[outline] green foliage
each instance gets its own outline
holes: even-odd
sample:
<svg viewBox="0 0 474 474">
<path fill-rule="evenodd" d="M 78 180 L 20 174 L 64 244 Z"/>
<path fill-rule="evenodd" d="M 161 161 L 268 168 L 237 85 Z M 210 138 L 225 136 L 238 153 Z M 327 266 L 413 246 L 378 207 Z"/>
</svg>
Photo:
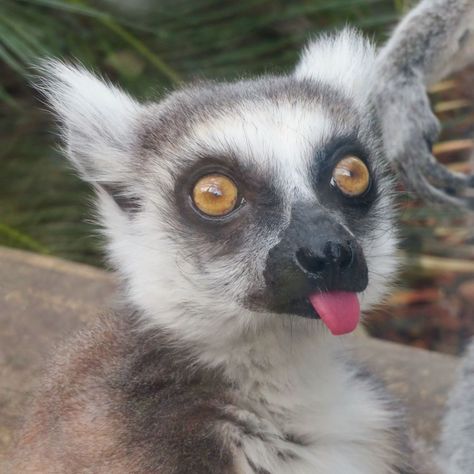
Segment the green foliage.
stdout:
<svg viewBox="0 0 474 474">
<path fill-rule="evenodd" d="M 14 246 L 96 264 L 100 261 L 97 239 L 93 237 L 93 226 L 87 222 L 89 190 L 70 171 L 54 149 L 53 125 L 41 111 L 42 106 L 27 84 L 32 65 L 39 57 L 50 56 L 78 59 L 86 65 L 100 71 L 140 97 L 160 96 L 164 90 L 174 87 L 181 81 L 204 77 L 221 79 L 286 70 L 295 62 L 299 49 L 310 36 L 347 24 L 355 25 L 380 38 L 396 18 L 400 1 L 392 0 L 205 0 L 116 1 L 44 0 L 0 0 L 0 244 Z"/>
<path fill-rule="evenodd" d="M 136 2 L 132 10 L 110 10 L 110 3 L 102 2 L 99 8 L 78 0 L 3 0 L 0 4 L 0 57 L 5 64 L 20 74 L 25 74 L 28 67 L 37 57 L 46 55 L 74 57 L 89 65 L 97 67 L 107 66 L 120 76 L 123 68 L 118 68 L 110 58 L 119 52 L 127 51 L 143 61 L 144 65 L 133 78 L 133 83 L 142 75 L 161 85 L 169 85 L 194 76 L 231 77 L 247 72 L 260 73 L 269 69 L 286 67 L 293 63 L 300 46 L 310 35 L 348 23 L 379 34 L 396 16 L 395 0 L 301 0 L 289 2 L 285 0 L 242 0 L 238 2 L 227 0 L 169 0 Z"/>
</svg>

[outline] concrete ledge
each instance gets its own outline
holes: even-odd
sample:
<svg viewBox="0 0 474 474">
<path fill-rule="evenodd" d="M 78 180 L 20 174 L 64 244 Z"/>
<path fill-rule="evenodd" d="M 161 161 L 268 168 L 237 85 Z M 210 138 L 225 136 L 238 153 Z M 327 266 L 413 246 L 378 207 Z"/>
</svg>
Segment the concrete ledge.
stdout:
<svg viewBox="0 0 474 474">
<path fill-rule="evenodd" d="M 54 350 L 54 345 L 60 340 L 94 318 L 101 308 L 105 308 L 112 297 L 115 286 L 111 276 L 98 269 L 57 259 L 0 247 L 0 463 L 12 438 L 13 433 L 20 421 L 32 391 L 39 378 L 47 354 Z"/>
<path fill-rule="evenodd" d="M 401 403 L 405 410 L 407 420 L 415 435 L 425 440 L 430 445 L 437 441 L 440 421 L 443 415 L 447 396 L 454 382 L 458 358 L 451 356 L 366 337 L 362 339 L 356 350 L 356 355 L 360 361 L 384 381 L 388 389 Z"/>
<path fill-rule="evenodd" d="M 99 269 L 58 259 L 0 247 L 0 463 L 4 456 L 39 378 L 46 356 L 58 341 L 93 319 L 112 299 L 116 286 L 111 275 Z M 436 438 L 439 422 L 448 390 L 452 384 L 456 362 L 456 358 L 362 337 L 354 355 L 385 380 L 389 388 L 407 407 L 407 414 L 415 432 L 431 442 Z"/>
</svg>

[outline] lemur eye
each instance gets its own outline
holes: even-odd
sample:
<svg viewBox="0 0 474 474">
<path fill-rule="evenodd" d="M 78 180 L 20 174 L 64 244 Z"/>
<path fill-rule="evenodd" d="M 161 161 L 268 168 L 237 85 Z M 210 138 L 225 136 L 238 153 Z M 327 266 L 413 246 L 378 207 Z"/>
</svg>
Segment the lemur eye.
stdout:
<svg viewBox="0 0 474 474">
<path fill-rule="evenodd" d="M 238 190 L 236 185 L 233 180 L 226 176 L 221 174 L 210 174 L 202 177 L 197 181 L 193 189 L 192 197 L 194 204 L 199 211 L 209 216 L 217 217 L 227 215 L 235 209 L 238 203 Z"/>
<path fill-rule="evenodd" d="M 331 184 L 338 187 L 339 190 L 348 197 L 357 197 L 363 195 L 368 190 L 370 183 L 370 174 L 368 169 L 364 162 L 360 159 L 358 157 L 349 155 L 338 162 L 333 171 L 332 175 Z"/>
</svg>

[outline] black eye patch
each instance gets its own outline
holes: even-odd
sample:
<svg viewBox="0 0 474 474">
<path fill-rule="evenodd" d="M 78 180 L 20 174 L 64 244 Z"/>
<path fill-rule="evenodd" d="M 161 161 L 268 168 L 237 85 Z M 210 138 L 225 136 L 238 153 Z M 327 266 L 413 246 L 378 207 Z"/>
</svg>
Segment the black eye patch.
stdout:
<svg viewBox="0 0 474 474">
<path fill-rule="evenodd" d="M 244 163 L 235 156 L 197 156 L 191 165 L 181 170 L 175 182 L 175 196 L 177 203 L 188 207 L 189 202 L 189 198 L 197 181 L 204 176 L 216 174 L 228 177 L 234 182 L 239 191 L 239 196 L 253 208 L 271 207 L 280 205 L 279 194 L 268 175 L 264 173 L 256 166 Z M 214 222 L 219 224 L 219 219 Z M 224 218 L 221 222 L 225 222 Z"/>
<path fill-rule="evenodd" d="M 186 234 L 190 242 L 209 243 L 213 245 L 213 252 L 220 254 L 234 252 L 239 245 L 248 245 L 248 239 L 256 233 L 277 225 L 282 215 L 282 200 L 276 187 L 268 175 L 263 173 L 258 167 L 243 163 L 233 156 L 198 156 L 191 164 L 180 170 L 175 182 L 174 191 L 174 205 L 172 210 L 175 220 L 179 222 L 180 233 Z M 232 212 L 210 218 L 196 211 L 196 204 L 192 198 L 195 185 L 203 176 L 218 175 L 230 178 L 238 190 L 238 201 L 243 203 Z"/>
<path fill-rule="evenodd" d="M 371 208 L 378 195 L 378 191 L 377 180 L 371 163 L 369 151 L 355 138 L 350 137 L 340 137 L 331 141 L 324 147 L 316 151 L 315 156 L 310 169 L 311 180 L 319 200 L 322 204 L 330 208 L 341 209 L 349 215 L 362 216 Z M 351 195 L 342 191 L 334 182 L 334 171 L 340 162 L 349 157 L 357 158 L 364 165 L 368 172 L 368 176 L 369 181 L 364 192 Z"/>
</svg>

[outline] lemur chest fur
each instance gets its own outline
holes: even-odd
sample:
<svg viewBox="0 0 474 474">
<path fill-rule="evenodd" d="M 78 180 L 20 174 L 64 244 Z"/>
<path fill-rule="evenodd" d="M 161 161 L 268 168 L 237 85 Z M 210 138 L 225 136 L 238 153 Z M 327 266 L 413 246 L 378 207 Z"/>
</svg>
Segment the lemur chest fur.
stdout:
<svg viewBox="0 0 474 474">
<path fill-rule="evenodd" d="M 225 442 L 231 444 L 241 473 L 303 474 L 307 473 L 318 474 L 340 473 L 349 474 L 377 474 L 394 472 L 395 439 L 391 430 L 392 422 L 385 402 L 370 381 L 359 376 L 354 369 L 338 358 L 338 351 L 331 342 L 319 337 L 313 343 L 310 339 L 293 341 L 293 347 L 287 346 L 278 354 L 266 346 L 266 341 L 262 342 L 260 348 L 247 351 L 243 348 L 233 355 L 234 363 L 226 370 L 233 380 L 232 403 L 225 408 L 229 420 L 221 424 L 219 429 Z M 277 344 L 277 337 L 271 341 Z"/>
<path fill-rule="evenodd" d="M 95 327 L 81 334 L 55 356 L 58 369 L 49 376 L 33 408 L 33 414 L 25 427 L 19 467 L 14 472 L 44 472 L 45 459 L 58 472 L 83 472 L 86 467 L 92 472 L 134 473 L 253 474 L 383 474 L 400 473 L 395 468 L 398 447 L 391 418 L 378 391 L 343 361 L 339 350 L 330 339 L 312 331 L 289 338 L 284 332 L 270 332 L 248 341 L 227 342 L 222 346 L 193 353 L 161 332 L 144 330 L 131 318 L 112 317 L 99 320 Z M 59 439 L 55 433 L 64 433 Z"/>
</svg>

